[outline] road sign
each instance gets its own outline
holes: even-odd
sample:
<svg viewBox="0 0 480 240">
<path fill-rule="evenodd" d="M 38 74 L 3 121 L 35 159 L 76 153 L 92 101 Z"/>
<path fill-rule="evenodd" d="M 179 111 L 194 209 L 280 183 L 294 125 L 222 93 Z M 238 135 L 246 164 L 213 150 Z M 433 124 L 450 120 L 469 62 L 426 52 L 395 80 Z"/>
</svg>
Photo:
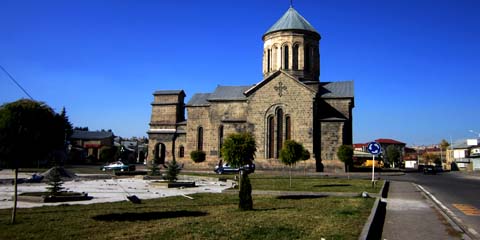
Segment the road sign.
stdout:
<svg viewBox="0 0 480 240">
<path fill-rule="evenodd" d="M 367 147 L 368 152 L 374 155 L 377 155 L 381 153 L 381 147 L 379 143 L 375 142 L 370 142 Z"/>
</svg>

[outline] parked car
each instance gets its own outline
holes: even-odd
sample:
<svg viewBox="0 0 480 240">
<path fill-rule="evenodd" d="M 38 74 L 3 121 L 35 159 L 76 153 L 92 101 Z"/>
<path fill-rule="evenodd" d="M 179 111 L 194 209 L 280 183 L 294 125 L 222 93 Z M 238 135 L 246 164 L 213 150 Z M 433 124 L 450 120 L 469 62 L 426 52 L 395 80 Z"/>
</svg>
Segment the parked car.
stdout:
<svg viewBox="0 0 480 240">
<path fill-rule="evenodd" d="M 233 167 L 231 166 L 227 163 L 224 164 L 220 166 L 219 165 L 215 166 L 214 172 L 215 172 L 218 174 L 222 174 L 237 173 L 241 170 L 243 170 L 247 173 L 253 173 L 255 170 L 255 164 L 248 164 L 241 167 Z"/>
<path fill-rule="evenodd" d="M 437 171 L 435 166 L 431 165 L 425 165 L 423 169 L 423 173 L 426 174 L 431 174 L 435 175 Z"/>
<path fill-rule="evenodd" d="M 121 161 L 117 161 L 105 165 L 101 167 L 101 168 L 102 171 L 111 170 L 130 171 L 135 171 L 135 165 L 132 165 L 126 164 Z"/>
</svg>

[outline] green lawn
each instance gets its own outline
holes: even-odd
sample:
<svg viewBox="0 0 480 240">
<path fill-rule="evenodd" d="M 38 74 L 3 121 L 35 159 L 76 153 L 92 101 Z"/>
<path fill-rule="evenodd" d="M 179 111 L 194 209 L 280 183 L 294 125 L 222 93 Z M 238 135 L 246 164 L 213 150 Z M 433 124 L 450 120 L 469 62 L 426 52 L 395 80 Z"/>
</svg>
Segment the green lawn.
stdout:
<svg viewBox="0 0 480 240">
<path fill-rule="evenodd" d="M 257 176 L 251 178 L 252 187 L 256 190 L 264 190 L 287 191 L 297 191 L 320 192 L 351 192 L 360 193 L 364 191 L 374 193 L 378 193 L 383 184 L 383 180 L 378 182 L 375 188 L 372 188 L 372 184 L 370 180 L 354 179 L 319 178 L 313 177 L 300 177 L 296 176 L 292 177 L 292 186 L 290 189 L 289 178 L 287 177 L 267 177 Z"/>
<path fill-rule="evenodd" d="M 70 206 L 44 207 L 28 209 L 19 209 L 17 217 L 17 224 L 9 225 L 10 210 L 0 210 L 0 239 L 318 239 L 322 238 L 331 239 L 357 239 L 370 212 L 374 199 L 328 197 L 318 198 L 292 199 L 280 199 L 272 196 L 254 195 L 254 211 L 237 211 L 238 201 L 238 196 L 230 194 L 195 194 L 193 200 L 182 197 L 174 197 L 148 200 L 139 205 L 123 202 Z"/>
</svg>

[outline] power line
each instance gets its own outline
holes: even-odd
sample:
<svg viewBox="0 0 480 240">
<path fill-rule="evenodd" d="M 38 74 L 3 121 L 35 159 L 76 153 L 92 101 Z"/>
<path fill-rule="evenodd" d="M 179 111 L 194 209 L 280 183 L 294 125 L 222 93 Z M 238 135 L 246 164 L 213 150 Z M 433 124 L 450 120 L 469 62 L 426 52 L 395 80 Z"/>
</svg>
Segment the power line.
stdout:
<svg viewBox="0 0 480 240">
<path fill-rule="evenodd" d="M 21 90 L 32 100 L 34 100 L 32 96 L 17 82 L 11 74 L 9 74 L 9 73 L 0 63 L 0 67 L 7 75 Z"/>
</svg>

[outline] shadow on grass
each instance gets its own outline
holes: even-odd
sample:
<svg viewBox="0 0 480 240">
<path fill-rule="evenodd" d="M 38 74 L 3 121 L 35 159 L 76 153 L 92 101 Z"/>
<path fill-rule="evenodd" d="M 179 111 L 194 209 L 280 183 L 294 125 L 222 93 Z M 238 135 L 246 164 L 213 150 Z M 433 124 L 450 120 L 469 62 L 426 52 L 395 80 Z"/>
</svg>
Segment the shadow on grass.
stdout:
<svg viewBox="0 0 480 240">
<path fill-rule="evenodd" d="M 313 187 L 319 187 L 317 188 L 326 187 L 348 187 L 353 185 L 349 184 L 323 184 L 321 185 L 316 185 Z"/>
<path fill-rule="evenodd" d="M 281 195 L 276 197 L 277 199 L 286 200 L 284 199 L 290 200 L 294 200 L 311 199 L 324 198 L 327 196 L 321 195 Z"/>
<path fill-rule="evenodd" d="M 268 208 L 258 209 L 254 209 L 252 210 L 258 212 L 269 211 L 283 210 L 286 209 L 294 209 L 294 207 L 281 207 L 279 208 Z"/>
<path fill-rule="evenodd" d="M 128 213 L 115 213 L 111 214 L 99 215 L 92 217 L 94 220 L 101 221 L 146 221 L 164 219 L 172 218 L 187 217 L 199 217 L 208 215 L 208 213 L 199 211 L 168 211 L 166 212 L 150 212 L 134 213 L 130 212 Z"/>
</svg>

